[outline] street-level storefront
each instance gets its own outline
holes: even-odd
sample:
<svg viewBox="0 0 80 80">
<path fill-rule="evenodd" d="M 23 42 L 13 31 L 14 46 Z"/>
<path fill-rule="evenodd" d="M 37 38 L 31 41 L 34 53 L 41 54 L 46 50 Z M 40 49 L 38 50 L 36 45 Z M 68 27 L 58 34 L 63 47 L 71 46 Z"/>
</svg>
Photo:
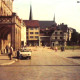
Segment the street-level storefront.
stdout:
<svg viewBox="0 0 80 80">
<path fill-rule="evenodd" d="M 28 40 L 27 43 L 28 46 L 39 46 L 39 40 Z"/>
</svg>

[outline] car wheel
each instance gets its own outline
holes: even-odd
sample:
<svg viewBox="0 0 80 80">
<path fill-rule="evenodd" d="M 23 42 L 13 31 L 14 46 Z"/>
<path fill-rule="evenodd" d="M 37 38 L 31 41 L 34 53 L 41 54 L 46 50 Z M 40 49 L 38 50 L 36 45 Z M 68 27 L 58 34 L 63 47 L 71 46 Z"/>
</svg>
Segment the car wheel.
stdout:
<svg viewBox="0 0 80 80">
<path fill-rule="evenodd" d="M 29 56 L 29 59 L 31 59 L 31 56 Z"/>
<path fill-rule="evenodd" d="M 22 59 L 22 55 L 21 54 L 19 58 Z"/>
</svg>

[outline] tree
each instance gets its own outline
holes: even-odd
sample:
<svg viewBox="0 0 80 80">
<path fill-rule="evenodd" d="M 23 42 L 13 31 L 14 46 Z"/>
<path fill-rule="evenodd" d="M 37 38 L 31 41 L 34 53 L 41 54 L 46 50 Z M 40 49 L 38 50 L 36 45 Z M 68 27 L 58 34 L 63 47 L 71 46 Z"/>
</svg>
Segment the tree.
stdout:
<svg viewBox="0 0 80 80">
<path fill-rule="evenodd" d="M 75 43 L 76 46 L 79 42 L 79 34 L 74 28 L 71 39 L 71 43 Z"/>
</svg>

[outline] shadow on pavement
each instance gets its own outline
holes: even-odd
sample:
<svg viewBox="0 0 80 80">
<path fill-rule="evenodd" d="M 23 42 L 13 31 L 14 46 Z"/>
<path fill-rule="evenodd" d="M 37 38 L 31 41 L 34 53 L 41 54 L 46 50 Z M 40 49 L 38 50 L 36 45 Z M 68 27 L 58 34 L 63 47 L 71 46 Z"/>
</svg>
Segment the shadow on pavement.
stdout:
<svg viewBox="0 0 80 80">
<path fill-rule="evenodd" d="M 29 60 L 28 56 L 27 58 L 22 58 L 18 60 Z M 12 57 L 15 59 L 17 59 L 17 57 Z"/>
<path fill-rule="evenodd" d="M 80 56 L 74 56 L 70 57 L 66 57 L 68 58 L 79 59 L 80 59 Z"/>
</svg>

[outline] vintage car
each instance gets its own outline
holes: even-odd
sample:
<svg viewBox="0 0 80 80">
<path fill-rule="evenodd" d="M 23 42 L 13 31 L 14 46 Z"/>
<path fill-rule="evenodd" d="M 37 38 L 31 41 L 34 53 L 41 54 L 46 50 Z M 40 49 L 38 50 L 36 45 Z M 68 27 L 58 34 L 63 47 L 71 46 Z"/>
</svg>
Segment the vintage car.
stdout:
<svg viewBox="0 0 80 80">
<path fill-rule="evenodd" d="M 20 59 L 25 58 L 23 57 L 27 58 L 27 56 L 30 60 L 31 58 L 32 51 L 29 49 L 24 49 L 26 48 L 22 49 L 19 50 L 20 54 L 19 55 Z"/>
</svg>

